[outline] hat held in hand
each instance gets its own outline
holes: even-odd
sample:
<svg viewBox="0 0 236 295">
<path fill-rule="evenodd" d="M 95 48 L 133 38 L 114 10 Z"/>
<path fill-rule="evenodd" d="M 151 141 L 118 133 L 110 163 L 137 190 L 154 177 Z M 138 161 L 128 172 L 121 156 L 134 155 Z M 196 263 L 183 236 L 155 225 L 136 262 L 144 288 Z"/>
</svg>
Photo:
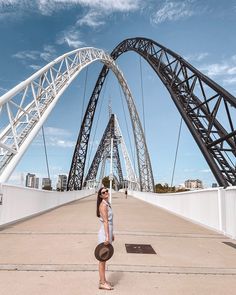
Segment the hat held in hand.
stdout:
<svg viewBox="0 0 236 295">
<path fill-rule="evenodd" d="M 113 256 L 114 250 L 113 246 L 110 244 L 105 245 L 104 243 L 100 243 L 100 244 L 96 246 L 94 253 L 97 260 L 102 261 L 106 261 L 108 260 Z"/>
</svg>

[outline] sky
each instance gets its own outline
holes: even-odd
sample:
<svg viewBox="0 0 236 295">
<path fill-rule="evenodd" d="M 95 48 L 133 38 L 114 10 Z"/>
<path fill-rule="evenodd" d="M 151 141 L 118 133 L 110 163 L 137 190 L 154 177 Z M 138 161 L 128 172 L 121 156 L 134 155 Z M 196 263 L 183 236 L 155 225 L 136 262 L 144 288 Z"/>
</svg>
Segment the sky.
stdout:
<svg viewBox="0 0 236 295">
<path fill-rule="evenodd" d="M 236 40 L 235 36 L 236 20 L 236 0 L 223 1 L 219 0 L 100 0 L 0 0 L 0 96 L 60 55 L 78 48 L 87 47 L 95 47 L 110 52 L 126 38 L 139 37 L 149 38 L 179 54 L 195 67 L 236 96 Z M 123 72 L 134 98 L 141 120 L 145 126 L 145 134 L 152 165 L 155 183 L 171 183 L 174 160 L 181 117 L 167 91 L 151 68 L 135 52 L 128 52 L 119 57 L 117 64 Z M 80 129 L 81 119 L 102 67 L 101 63 L 97 62 L 84 69 L 65 92 L 48 118 L 44 125 L 50 173 L 54 186 L 59 174 L 68 174 L 75 144 Z M 126 105 L 118 83 L 113 74 L 109 73 L 105 86 L 101 94 L 95 116 L 88 153 L 88 161 L 91 161 L 96 150 L 109 119 L 108 105 L 110 100 L 113 112 L 117 115 L 120 125 L 131 159 L 135 158 L 133 147 L 133 137 Z M 201 179 L 205 187 L 211 186 L 215 179 L 204 158 L 184 123 L 181 132 L 173 185 L 183 184 L 186 179 Z M 47 177 L 47 172 L 42 135 L 40 131 L 10 177 L 9 183 L 23 184 L 27 172 L 34 173 L 40 178 Z M 89 166 L 87 162 L 86 172 Z"/>
</svg>

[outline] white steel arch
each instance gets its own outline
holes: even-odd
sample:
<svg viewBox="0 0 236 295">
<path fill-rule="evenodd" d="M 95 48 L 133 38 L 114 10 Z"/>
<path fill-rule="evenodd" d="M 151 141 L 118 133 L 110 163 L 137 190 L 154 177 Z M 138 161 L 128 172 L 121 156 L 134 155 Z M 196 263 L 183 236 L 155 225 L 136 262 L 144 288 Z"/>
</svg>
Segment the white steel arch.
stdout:
<svg viewBox="0 0 236 295">
<path fill-rule="evenodd" d="M 126 98 L 128 106 L 137 113 L 131 93 L 122 73 L 109 54 L 100 49 L 89 47 L 74 50 L 59 57 L 38 71 L 26 80 L 22 82 L 0 97 L 0 183 L 6 182 L 9 177 L 30 144 L 57 103 L 60 97 L 71 83 L 78 75 L 83 68 L 96 61 L 100 61 L 112 70 L 116 76 L 122 88 Z"/>
<path fill-rule="evenodd" d="M 128 187 L 133 189 L 140 190 L 140 186 L 134 169 L 132 165 L 126 145 L 119 124 L 118 120 L 116 115 L 114 113 L 114 131 L 116 140 L 118 140 L 118 143 L 121 147 L 122 155 L 123 155 L 127 178 L 128 183 Z M 106 160 L 111 157 L 110 156 L 110 151 L 111 147 L 110 144 L 110 140 L 109 143 L 102 156 L 102 159 L 100 165 L 101 166 L 100 170 L 100 174 L 97 182 L 96 179 L 86 181 L 86 187 L 91 187 L 91 182 L 95 185 L 101 186 L 103 177 L 105 176 L 105 168 Z M 113 165 L 114 167 L 114 162 Z"/>
<path fill-rule="evenodd" d="M 120 128 L 118 120 L 116 115 L 114 115 L 115 119 L 115 123 L 114 125 L 116 137 L 121 139 L 120 140 L 121 148 L 124 159 L 127 176 L 127 179 L 130 185 L 132 184 L 134 185 L 136 189 L 138 187 L 140 190 L 139 185 L 139 183 L 133 167 L 130 159 L 126 145 Z"/>
</svg>

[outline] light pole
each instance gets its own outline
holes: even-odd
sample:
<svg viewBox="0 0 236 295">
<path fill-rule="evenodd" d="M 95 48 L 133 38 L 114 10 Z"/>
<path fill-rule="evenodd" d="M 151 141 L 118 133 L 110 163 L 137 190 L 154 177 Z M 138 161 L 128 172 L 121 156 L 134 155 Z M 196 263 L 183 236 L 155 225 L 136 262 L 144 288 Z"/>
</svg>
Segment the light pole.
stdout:
<svg viewBox="0 0 236 295">
<path fill-rule="evenodd" d="M 110 173 L 109 177 L 110 183 L 109 198 L 109 202 L 112 203 L 112 189 L 113 173 L 113 137 L 111 137 L 111 144 L 110 159 Z"/>
</svg>

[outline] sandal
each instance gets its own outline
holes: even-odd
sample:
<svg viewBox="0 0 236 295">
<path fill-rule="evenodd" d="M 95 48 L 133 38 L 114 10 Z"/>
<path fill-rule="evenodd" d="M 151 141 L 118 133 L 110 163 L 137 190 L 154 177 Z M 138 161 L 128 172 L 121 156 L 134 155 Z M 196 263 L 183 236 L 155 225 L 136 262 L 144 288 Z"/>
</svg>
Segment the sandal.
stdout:
<svg viewBox="0 0 236 295">
<path fill-rule="evenodd" d="M 104 283 L 100 282 L 99 285 L 99 289 L 108 290 L 113 290 L 114 288 L 107 282 L 102 282 Z"/>
<path fill-rule="evenodd" d="M 113 288 L 114 286 L 111 282 L 107 281 L 105 282 L 108 284 Z"/>
</svg>

